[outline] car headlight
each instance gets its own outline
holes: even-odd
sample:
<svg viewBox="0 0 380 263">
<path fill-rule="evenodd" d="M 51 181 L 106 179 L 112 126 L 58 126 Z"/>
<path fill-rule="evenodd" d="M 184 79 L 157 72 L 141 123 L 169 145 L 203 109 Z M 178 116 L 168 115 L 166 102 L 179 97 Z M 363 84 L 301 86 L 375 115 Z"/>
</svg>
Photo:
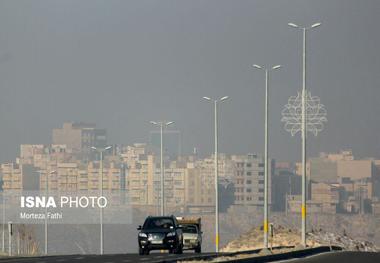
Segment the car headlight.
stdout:
<svg viewBox="0 0 380 263">
<path fill-rule="evenodd" d="M 138 233 L 139 237 L 142 237 L 147 238 L 147 234 L 143 233 L 139 233 L 139 235 Z"/>
<path fill-rule="evenodd" d="M 167 237 L 172 237 L 176 235 L 176 232 L 169 232 L 167 235 Z"/>
</svg>

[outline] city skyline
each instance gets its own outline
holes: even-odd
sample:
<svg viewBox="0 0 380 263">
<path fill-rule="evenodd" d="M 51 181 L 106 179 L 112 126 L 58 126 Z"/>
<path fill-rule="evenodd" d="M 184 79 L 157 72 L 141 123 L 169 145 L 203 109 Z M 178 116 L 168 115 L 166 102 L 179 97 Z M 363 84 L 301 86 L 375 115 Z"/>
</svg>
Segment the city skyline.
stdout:
<svg viewBox="0 0 380 263">
<path fill-rule="evenodd" d="M 380 251 L 380 69 L 379 0 L 334 0 L 326 1 L 304 0 L 106 0 L 0 0 L 0 163 L 1 259 L 13 261 L 20 257 L 29 262 L 46 261 L 167 261 L 224 259 L 228 261 L 273 260 L 308 260 L 309 256 L 327 252 L 321 258 L 353 261 L 361 256 L 366 263 L 374 253 L 352 253 Z"/>
</svg>

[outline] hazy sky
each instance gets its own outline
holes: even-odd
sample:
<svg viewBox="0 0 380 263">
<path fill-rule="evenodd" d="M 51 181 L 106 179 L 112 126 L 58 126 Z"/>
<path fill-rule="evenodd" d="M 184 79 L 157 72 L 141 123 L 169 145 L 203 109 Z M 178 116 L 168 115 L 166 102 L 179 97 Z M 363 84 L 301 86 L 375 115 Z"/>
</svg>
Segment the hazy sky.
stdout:
<svg viewBox="0 0 380 263">
<path fill-rule="evenodd" d="M 64 121 L 78 121 L 95 122 L 100 127 L 108 129 L 109 142 L 128 144 L 147 141 L 151 127 L 148 121 L 158 119 L 175 120 L 175 128 L 183 132 L 183 150 L 188 153 L 196 146 L 203 155 L 213 151 L 212 105 L 202 100 L 202 96 L 219 97 L 228 95 L 232 98 L 220 107 L 220 151 L 230 153 L 262 152 L 264 135 L 264 73 L 250 68 L 252 64 L 283 65 L 282 69 L 272 73 L 270 81 L 270 155 L 281 160 L 296 160 L 300 158 L 300 136 L 291 137 L 282 127 L 281 111 L 289 96 L 296 95 L 301 86 L 301 62 L 302 32 L 287 26 L 288 21 L 304 25 L 322 22 L 322 27 L 311 30 L 308 36 L 308 87 L 314 95 L 320 96 L 328 111 L 328 122 L 323 132 L 316 138 L 310 136 L 309 155 L 315 155 L 320 151 L 337 151 L 343 148 L 352 148 L 355 155 L 380 157 L 380 0 L 264 0 L 260 1 L 218 0 L 155 0 L 118 1 L 114 0 L 43 0 L 0 0 L 0 161 L 14 160 L 21 143 L 50 143 L 52 128 L 61 126 Z"/>
</svg>

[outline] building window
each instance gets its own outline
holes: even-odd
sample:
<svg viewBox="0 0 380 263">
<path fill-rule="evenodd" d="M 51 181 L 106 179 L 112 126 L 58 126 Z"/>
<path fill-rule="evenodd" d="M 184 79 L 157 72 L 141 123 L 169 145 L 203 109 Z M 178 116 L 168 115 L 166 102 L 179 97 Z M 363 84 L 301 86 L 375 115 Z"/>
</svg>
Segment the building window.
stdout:
<svg viewBox="0 0 380 263">
<path fill-rule="evenodd" d="M 264 184 L 264 180 L 259 180 L 259 184 Z"/>
<path fill-rule="evenodd" d="M 250 184 L 252 183 L 251 180 L 246 180 L 248 181 L 245 183 Z"/>
<path fill-rule="evenodd" d="M 259 193 L 263 193 L 264 191 L 264 189 L 263 188 L 259 188 Z"/>
<path fill-rule="evenodd" d="M 259 174 L 258 172 L 259 176 L 263 176 L 264 174 L 264 172 L 259 172 Z"/>
<path fill-rule="evenodd" d="M 264 167 L 264 163 L 259 163 L 258 167 L 259 166 L 260 167 Z"/>
<path fill-rule="evenodd" d="M 259 201 L 264 201 L 264 198 L 263 197 L 259 197 Z"/>
<path fill-rule="evenodd" d="M 247 188 L 247 190 L 245 190 L 249 193 L 253 191 L 252 190 L 251 188 Z"/>
<path fill-rule="evenodd" d="M 251 172 L 247 172 L 246 174 L 247 176 L 251 176 L 253 174 Z"/>
<path fill-rule="evenodd" d="M 251 163 L 247 163 L 246 166 L 247 167 L 252 167 L 252 164 Z"/>
</svg>

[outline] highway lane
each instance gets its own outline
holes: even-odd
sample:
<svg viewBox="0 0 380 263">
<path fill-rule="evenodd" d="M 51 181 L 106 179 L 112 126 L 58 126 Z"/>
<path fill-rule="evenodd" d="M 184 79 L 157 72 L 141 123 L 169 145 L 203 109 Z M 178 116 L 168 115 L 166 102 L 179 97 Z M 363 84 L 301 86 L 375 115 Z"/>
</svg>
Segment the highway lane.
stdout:
<svg viewBox="0 0 380 263">
<path fill-rule="evenodd" d="M 187 258 L 199 255 L 213 255 L 216 253 L 203 253 L 201 254 L 185 253 L 181 255 L 162 253 L 151 253 L 153 254 L 141 256 L 136 254 L 130 254 L 98 255 L 76 255 L 56 256 L 40 257 L 18 258 L 14 258 L 0 259 L 0 263 L 14 263 L 18 262 L 23 263 L 54 263 L 58 262 L 67 263 L 82 263 L 86 262 L 97 263 L 140 263 L 148 263 L 169 261 L 170 262 Z M 287 260 L 268 261 L 263 258 L 257 257 L 249 259 L 247 258 L 240 260 L 235 261 L 237 262 L 261 262 L 296 263 L 317 263 L 321 262 L 326 263 L 334 263 L 338 262 L 351 263 L 380 263 L 380 253 L 364 252 L 328 252 L 302 258 L 295 258 Z"/>
<path fill-rule="evenodd" d="M 164 260 L 171 260 L 184 259 L 195 256 L 204 255 L 211 255 L 216 253 L 205 253 L 199 254 L 189 253 L 179 254 L 157 253 L 152 253 L 148 255 L 141 256 L 137 254 L 125 254 L 103 255 L 74 255 L 58 256 L 36 257 L 14 258 L 8 258 L 0 259 L 0 263 L 4 263 L 6 262 L 13 263 L 17 262 L 24 263 L 50 263 L 54 262 L 71 263 L 83 263 L 87 262 L 96 263 L 129 263 L 140 262 L 144 263 L 161 262 Z"/>
</svg>

